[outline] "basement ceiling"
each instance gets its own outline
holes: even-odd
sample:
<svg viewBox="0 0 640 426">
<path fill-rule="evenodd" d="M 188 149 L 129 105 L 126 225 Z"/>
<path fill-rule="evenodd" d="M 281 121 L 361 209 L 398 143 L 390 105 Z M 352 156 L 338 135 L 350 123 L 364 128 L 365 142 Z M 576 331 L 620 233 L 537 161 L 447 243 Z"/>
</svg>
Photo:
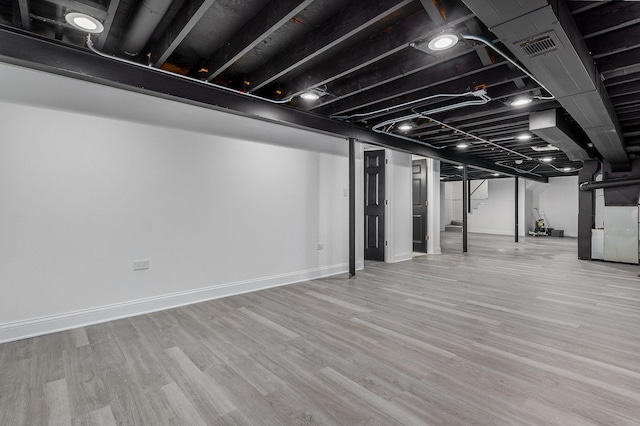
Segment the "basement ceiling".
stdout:
<svg viewBox="0 0 640 426">
<path fill-rule="evenodd" d="M 502 42 L 492 30 L 503 16 L 508 20 L 548 5 L 546 1 L 536 0 L 523 7 L 520 2 L 481 0 L 352 0 L 0 0 L 0 54 L 3 60 L 135 90 L 143 90 L 200 104 L 357 138 L 361 140 L 471 166 L 470 178 L 493 178 L 495 172 L 538 180 L 578 173 L 584 159 L 608 159 L 609 149 L 617 149 L 620 167 L 640 153 L 640 1 L 553 1 L 551 11 L 570 23 L 576 52 L 585 51 L 587 68 L 594 65 L 593 77 L 602 106 L 611 105 L 613 130 L 619 138 L 600 143 L 597 134 L 563 97 L 544 88 L 560 86 L 567 75 L 538 76 L 534 69 L 552 54 L 545 51 L 521 62 L 512 39 Z M 84 12 L 104 24 L 104 32 L 88 37 L 65 21 L 67 12 Z M 530 114 L 552 110 L 563 132 L 530 130 Z M 426 43 L 442 33 L 456 34 L 460 41 L 450 50 L 432 51 Z M 442 174 L 454 180 L 460 175 L 454 164 L 443 163 Z M 510 103 L 521 95 L 534 101 L 518 108 Z M 320 98 L 306 101 L 299 96 L 313 88 Z M 565 23 L 551 35 L 561 44 Z M 497 17 L 471 11 L 491 7 Z M 551 30 L 552 23 L 534 22 L 543 31 Z M 545 41 L 529 49 L 546 49 Z M 554 145 L 552 138 L 570 136 Z M 516 138 L 524 134 L 532 136 L 528 141 Z M 401 124 L 412 125 L 404 131 Z"/>
</svg>

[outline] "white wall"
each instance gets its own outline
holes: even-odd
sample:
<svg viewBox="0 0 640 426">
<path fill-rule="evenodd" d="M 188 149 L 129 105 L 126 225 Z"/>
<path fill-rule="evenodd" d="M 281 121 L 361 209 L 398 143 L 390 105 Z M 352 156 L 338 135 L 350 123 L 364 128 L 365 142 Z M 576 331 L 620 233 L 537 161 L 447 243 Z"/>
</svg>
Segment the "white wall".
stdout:
<svg viewBox="0 0 640 426">
<path fill-rule="evenodd" d="M 4 117 L 0 153 L 0 278 L 3 292 L 0 302 L 0 342 L 226 295 L 343 272 L 348 268 L 348 173 L 346 140 L 26 69 L 0 64 L 0 77 L 5 83 L 0 98 L 0 114 Z M 133 272 L 132 261 L 150 258 L 150 270 Z M 362 240 L 362 220 L 357 225 L 358 241 Z M 359 267 L 363 265 L 361 243 L 357 255 Z M 356 194 L 362 201 L 362 187 L 359 183 Z"/>
<path fill-rule="evenodd" d="M 547 219 L 546 226 L 564 230 L 564 235 L 570 237 L 577 237 L 578 233 L 578 176 L 551 177 L 548 184 L 542 184 L 541 190 L 534 192 L 533 203 L 532 208 L 537 207 L 543 212 Z"/>
<path fill-rule="evenodd" d="M 519 179 L 519 234 L 523 235 L 534 226 L 533 208 L 537 207 L 547 218 L 547 226 L 557 229 L 563 229 L 566 237 L 577 237 L 578 199 L 578 176 L 563 176 L 550 178 L 548 183 L 543 183 Z M 490 233 L 495 234 L 512 235 L 514 227 L 514 183 L 512 178 L 488 180 L 488 198 L 475 210 L 468 217 L 470 232 Z M 448 182 L 444 184 L 445 202 L 445 219 L 447 224 L 453 219 L 461 220 L 462 214 L 456 203 L 460 200 L 462 191 L 461 182 Z"/>
<path fill-rule="evenodd" d="M 428 158 L 427 161 L 427 196 L 428 200 L 427 233 L 429 236 L 427 243 L 427 252 L 430 254 L 441 254 L 440 234 L 441 226 L 441 199 L 440 166 L 440 161 Z"/>
<path fill-rule="evenodd" d="M 511 177 L 503 179 L 488 179 L 484 185 L 488 185 L 487 196 L 467 218 L 469 232 L 484 233 L 502 235 L 513 235 L 515 226 L 515 194 L 514 181 Z M 445 219 L 449 224 L 451 220 L 462 220 L 462 181 L 444 183 L 446 208 L 445 209 Z M 519 215 L 519 235 L 525 235 L 525 182 L 520 178 L 519 183 L 518 211 Z M 472 181 L 472 189 L 479 185 L 480 181 Z"/>
<path fill-rule="evenodd" d="M 412 158 L 411 154 L 385 149 L 385 156 L 388 161 L 386 169 L 385 190 L 388 203 L 386 207 L 385 224 L 385 239 L 389 242 L 385 249 L 385 261 L 391 263 L 412 259 L 413 242 L 412 237 L 412 194 L 411 190 L 412 174 Z"/>
</svg>

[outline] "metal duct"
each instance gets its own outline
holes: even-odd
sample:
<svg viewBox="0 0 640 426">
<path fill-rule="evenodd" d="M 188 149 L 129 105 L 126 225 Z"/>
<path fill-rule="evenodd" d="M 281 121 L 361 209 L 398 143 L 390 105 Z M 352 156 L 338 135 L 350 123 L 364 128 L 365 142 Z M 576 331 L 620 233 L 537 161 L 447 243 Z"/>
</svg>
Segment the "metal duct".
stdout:
<svg viewBox="0 0 640 426">
<path fill-rule="evenodd" d="M 558 109 L 552 109 L 543 111 L 531 113 L 529 116 L 529 130 L 547 142 L 557 147 L 563 151 L 571 161 L 582 161 L 590 159 L 588 153 L 577 143 L 578 137 L 565 118 L 560 115 Z"/>
<path fill-rule="evenodd" d="M 640 185 L 640 178 L 632 178 L 628 179 L 622 179 L 616 180 L 600 181 L 584 182 L 579 185 L 579 189 L 582 191 L 589 191 L 602 188 L 615 188 L 627 186 Z"/>
<path fill-rule="evenodd" d="M 611 164 L 614 170 L 629 170 L 630 162 L 624 148 L 624 140 L 614 109 L 585 43 L 566 4 L 561 0 L 552 0 L 550 5 L 547 0 L 462 0 L 470 9 L 505 45 L 511 52 L 554 96 L 584 130 L 605 160 Z"/>
<path fill-rule="evenodd" d="M 129 28 L 121 44 L 121 50 L 126 54 L 133 57 L 138 56 L 147 43 L 171 4 L 173 0 L 142 0 L 135 15 L 128 25 Z"/>
</svg>

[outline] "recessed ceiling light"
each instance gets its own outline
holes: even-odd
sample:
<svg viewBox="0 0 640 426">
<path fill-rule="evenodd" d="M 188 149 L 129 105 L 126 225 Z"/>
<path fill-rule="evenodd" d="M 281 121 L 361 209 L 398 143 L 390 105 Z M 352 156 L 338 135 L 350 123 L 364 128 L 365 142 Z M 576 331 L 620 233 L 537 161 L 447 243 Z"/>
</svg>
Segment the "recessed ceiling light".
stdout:
<svg viewBox="0 0 640 426">
<path fill-rule="evenodd" d="M 519 159 L 514 161 L 516 162 L 515 163 L 519 165 L 523 164 L 523 160 Z"/>
<path fill-rule="evenodd" d="M 541 158 L 540 161 L 545 162 L 550 162 L 554 159 L 550 157 L 543 157 L 545 158 Z"/>
<path fill-rule="evenodd" d="M 316 100 L 320 98 L 320 96 L 317 92 L 313 91 L 309 91 L 301 94 L 300 97 L 305 100 Z"/>
<path fill-rule="evenodd" d="M 492 176 L 497 177 L 501 175 L 498 173 L 493 173 Z"/>
<path fill-rule="evenodd" d="M 533 98 L 526 96 L 520 96 L 511 101 L 511 106 L 517 106 L 515 107 L 527 105 L 532 102 Z"/>
<path fill-rule="evenodd" d="M 516 138 L 521 141 L 530 140 L 532 137 L 532 135 L 528 134 L 520 134 L 522 135 L 518 135 Z"/>
<path fill-rule="evenodd" d="M 451 48 L 456 45 L 459 39 L 456 35 L 452 34 L 443 34 L 436 37 L 429 41 L 428 48 L 433 51 L 442 51 Z"/>
<path fill-rule="evenodd" d="M 407 131 L 413 128 L 413 126 L 409 124 L 405 123 L 398 126 L 398 130 L 403 131 Z"/>
<path fill-rule="evenodd" d="M 77 29 L 83 31 L 93 34 L 98 34 L 104 31 L 104 27 L 102 23 L 94 17 L 81 13 L 76 12 L 72 12 L 65 15 L 65 19 L 68 24 Z"/>
<path fill-rule="evenodd" d="M 466 143 L 460 143 L 455 146 L 459 149 L 465 149 L 469 147 L 470 146 Z"/>
<path fill-rule="evenodd" d="M 465 167 L 461 165 L 460 165 L 455 168 L 459 169 L 463 169 Z"/>
<path fill-rule="evenodd" d="M 572 168 L 570 167 L 565 167 L 562 169 L 565 173 L 566 172 L 572 171 Z"/>
</svg>

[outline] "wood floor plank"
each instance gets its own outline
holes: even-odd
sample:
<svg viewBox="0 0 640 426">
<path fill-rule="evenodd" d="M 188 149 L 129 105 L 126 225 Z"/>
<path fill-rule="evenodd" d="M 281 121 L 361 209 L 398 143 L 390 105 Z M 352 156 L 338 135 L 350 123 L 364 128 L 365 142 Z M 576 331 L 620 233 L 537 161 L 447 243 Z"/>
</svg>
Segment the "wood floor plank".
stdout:
<svg viewBox="0 0 640 426">
<path fill-rule="evenodd" d="M 524 238 L 517 244 L 507 237 L 470 234 L 468 255 L 461 255 L 461 236 L 442 233 L 443 255 L 424 255 L 402 263 L 367 262 L 352 280 L 342 275 L 225 298 L 0 345 L 0 426 L 28 426 L 53 424 L 130 425 L 359 425 L 572 425 L 637 425 L 640 418 L 640 272 L 637 266 L 576 260 L 576 241 L 568 238 Z"/>
<path fill-rule="evenodd" d="M 56 381 L 45 384 L 45 394 L 47 410 L 47 425 L 54 426 L 70 425 L 71 421 L 71 413 L 69 405 L 69 399 L 67 390 L 66 379 L 61 379 Z"/>
</svg>

